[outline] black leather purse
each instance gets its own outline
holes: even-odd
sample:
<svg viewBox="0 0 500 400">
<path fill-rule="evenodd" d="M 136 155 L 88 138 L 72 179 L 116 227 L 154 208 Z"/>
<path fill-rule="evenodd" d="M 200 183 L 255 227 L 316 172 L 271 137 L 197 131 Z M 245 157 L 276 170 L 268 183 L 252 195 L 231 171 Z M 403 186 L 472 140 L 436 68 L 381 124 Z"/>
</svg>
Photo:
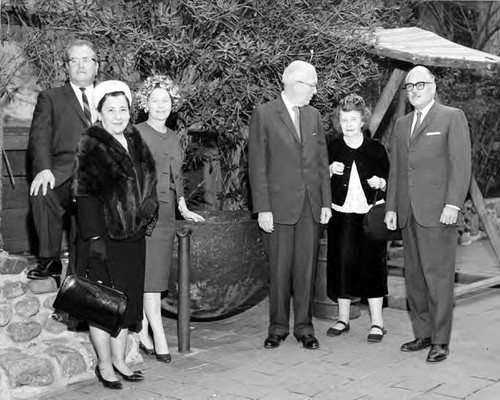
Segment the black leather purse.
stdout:
<svg viewBox="0 0 500 400">
<path fill-rule="evenodd" d="M 393 231 L 392 230 L 388 230 L 384 221 L 385 215 L 385 203 L 376 204 L 378 195 L 378 191 L 377 191 L 371 207 L 370 209 L 363 219 L 363 228 L 366 235 L 373 240 L 378 241 L 387 241 L 402 240 L 401 230 L 399 228 Z"/>
<path fill-rule="evenodd" d="M 111 279 L 107 265 L 105 266 L 111 287 L 105 285 L 101 283 L 90 280 L 86 277 L 77 275 L 74 271 L 65 278 L 53 303 L 54 308 L 65 312 L 75 318 L 85 320 L 91 324 L 99 327 L 108 332 L 114 336 L 119 332 L 126 308 L 128 299 L 126 295 L 113 287 L 113 283 Z"/>
</svg>

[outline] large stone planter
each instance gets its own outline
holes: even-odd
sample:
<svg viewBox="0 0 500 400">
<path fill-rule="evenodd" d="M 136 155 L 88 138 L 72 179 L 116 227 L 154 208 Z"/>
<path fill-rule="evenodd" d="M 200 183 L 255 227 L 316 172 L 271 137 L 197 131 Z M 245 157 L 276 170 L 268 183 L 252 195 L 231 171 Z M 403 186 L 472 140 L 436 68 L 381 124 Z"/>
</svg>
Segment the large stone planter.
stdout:
<svg viewBox="0 0 500 400">
<path fill-rule="evenodd" d="M 267 294 L 269 270 L 267 258 L 259 227 L 256 220 L 247 211 L 228 211 L 224 212 L 202 212 L 206 220 L 202 223 L 191 223 L 184 221 L 179 221 L 178 228 L 188 227 L 192 229 L 191 244 L 190 292 L 191 306 L 191 319 L 200 321 L 222 319 L 244 311 L 264 299 Z M 162 300 L 162 310 L 168 314 L 177 315 L 178 281 L 178 272 L 177 247 L 175 247 L 173 268 L 171 272 L 168 295 Z"/>
</svg>

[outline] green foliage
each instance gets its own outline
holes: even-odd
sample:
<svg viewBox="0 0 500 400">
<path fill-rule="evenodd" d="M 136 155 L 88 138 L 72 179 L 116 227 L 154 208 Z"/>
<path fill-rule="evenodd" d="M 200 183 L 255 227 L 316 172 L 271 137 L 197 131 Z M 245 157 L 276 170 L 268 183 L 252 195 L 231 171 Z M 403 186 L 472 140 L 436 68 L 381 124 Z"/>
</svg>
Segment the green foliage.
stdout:
<svg viewBox="0 0 500 400">
<path fill-rule="evenodd" d="M 101 78 L 114 78 L 128 81 L 133 88 L 154 71 L 170 75 L 182 85 L 185 100 L 176 116 L 176 127 L 193 132 L 209 132 L 215 135 L 224 178 L 224 190 L 221 194 L 225 208 L 247 208 L 246 161 L 245 151 L 248 135 L 248 121 L 254 106 L 275 98 L 281 90 L 280 77 L 285 66 L 294 59 L 310 61 L 316 66 L 319 77 L 318 94 L 312 102 L 323 115 L 327 131 L 331 129 L 331 116 L 338 99 L 361 88 L 379 76 L 377 65 L 367 52 L 366 35 L 385 20 L 390 26 L 399 19 L 393 15 L 407 9 L 395 1 L 335 0 L 173 0 L 169 1 L 143 0 L 98 1 L 94 0 L 40 0 L 32 11 L 18 9 L 17 17 L 32 28 L 27 54 L 39 69 L 41 83 L 47 87 L 61 81 L 63 46 L 72 37 L 88 38 L 100 48 Z M 199 150 L 187 148 L 185 154 L 195 156 L 196 160 L 188 160 L 188 166 L 204 159 Z"/>
</svg>

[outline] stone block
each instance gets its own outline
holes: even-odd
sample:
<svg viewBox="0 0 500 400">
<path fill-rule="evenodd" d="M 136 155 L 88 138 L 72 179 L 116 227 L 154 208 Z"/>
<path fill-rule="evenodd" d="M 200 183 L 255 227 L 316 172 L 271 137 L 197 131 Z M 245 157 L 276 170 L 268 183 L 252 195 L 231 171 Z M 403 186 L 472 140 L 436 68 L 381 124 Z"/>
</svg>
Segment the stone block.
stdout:
<svg viewBox="0 0 500 400">
<path fill-rule="evenodd" d="M 56 345 L 49 348 L 45 351 L 48 355 L 55 358 L 57 362 L 60 367 L 62 376 L 70 378 L 76 375 L 81 374 L 85 372 L 86 368 L 85 362 L 83 357 L 77 350 L 64 346 L 60 345 Z"/>
<path fill-rule="evenodd" d="M 57 294 L 55 292 L 54 294 L 47 296 L 43 302 L 43 307 L 52 311 L 53 309 L 53 304 Z"/>
<path fill-rule="evenodd" d="M 66 331 L 67 329 L 67 325 L 53 318 L 49 317 L 49 319 L 48 317 L 43 325 L 44 330 L 53 334 L 59 334 Z"/>
<path fill-rule="evenodd" d="M 30 280 L 28 283 L 28 287 L 31 292 L 35 294 L 42 294 L 46 293 L 57 292 L 57 284 L 54 278 L 51 277 L 47 279 L 34 280 Z"/>
<path fill-rule="evenodd" d="M 7 252 L 3 251 L 0 254 L 0 274 L 19 274 L 25 270 L 29 265 L 28 261 L 25 257 L 9 255 Z"/>
<path fill-rule="evenodd" d="M 39 336 L 42 330 L 42 326 L 38 323 L 33 321 L 34 322 L 14 322 L 9 324 L 6 328 L 7 334 L 14 342 L 27 342 Z"/>
<path fill-rule="evenodd" d="M 40 302 L 37 297 L 31 296 L 26 296 L 26 297 L 14 304 L 14 308 L 15 314 L 25 319 L 35 315 L 39 313 L 40 307 Z"/>
<path fill-rule="evenodd" d="M 13 313 L 11 305 L 7 303 L 0 303 L 0 327 L 6 326 L 11 320 L 12 318 Z"/>
<path fill-rule="evenodd" d="M 55 369 L 53 364 L 47 359 L 30 355 L 26 355 L 19 352 L 11 352 L 0 355 L 0 367 L 2 367 L 9 379 L 11 388 L 22 386 L 48 386 L 54 382 Z"/>
<path fill-rule="evenodd" d="M 7 376 L 5 372 L 4 373 L 2 369 L 0 369 L 0 399 L 5 400 L 11 400 L 12 398 L 9 381 Z"/>
<path fill-rule="evenodd" d="M 5 298 L 10 299 L 16 298 L 21 296 L 25 294 L 27 291 L 27 285 L 24 283 L 20 281 L 16 281 L 6 280 L 2 288 L 2 291 Z"/>
</svg>

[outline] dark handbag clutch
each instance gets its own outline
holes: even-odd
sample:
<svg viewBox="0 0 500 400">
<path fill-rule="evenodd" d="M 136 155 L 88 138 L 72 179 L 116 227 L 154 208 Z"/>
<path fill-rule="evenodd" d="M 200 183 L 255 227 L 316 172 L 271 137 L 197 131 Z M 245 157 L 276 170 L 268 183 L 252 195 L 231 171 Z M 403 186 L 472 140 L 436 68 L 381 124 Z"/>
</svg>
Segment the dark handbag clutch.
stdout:
<svg viewBox="0 0 500 400">
<path fill-rule="evenodd" d="M 53 303 L 53 308 L 66 312 L 73 317 L 87 321 L 91 324 L 99 327 L 113 335 L 117 334 L 120 329 L 127 306 L 127 298 L 125 294 L 120 291 L 105 285 L 75 274 L 71 274 L 65 278 Z"/>
<path fill-rule="evenodd" d="M 374 203 L 373 205 L 365 216 L 363 220 L 363 228 L 365 233 L 370 239 L 378 241 L 387 241 L 402 240 L 402 236 L 401 231 L 399 228 L 394 231 L 387 229 L 386 225 L 384 221 L 385 215 L 385 203 L 375 204 L 377 196 L 375 196 Z"/>
</svg>

